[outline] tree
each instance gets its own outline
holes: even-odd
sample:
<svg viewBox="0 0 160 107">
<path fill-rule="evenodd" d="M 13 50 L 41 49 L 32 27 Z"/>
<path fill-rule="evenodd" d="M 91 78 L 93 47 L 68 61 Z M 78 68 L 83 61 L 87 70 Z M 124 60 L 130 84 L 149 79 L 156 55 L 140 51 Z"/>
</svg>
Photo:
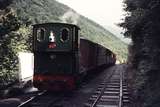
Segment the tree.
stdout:
<svg viewBox="0 0 160 107">
<path fill-rule="evenodd" d="M 22 21 L 16 16 L 14 11 L 10 8 L 8 7 L 4 8 L 6 9 L 0 10 L 1 15 L 0 16 L 0 80 L 0 84 L 5 84 L 11 81 L 15 81 L 18 73 L 18 52 L 24 50 L 24 51 L 29 50 L 30 52 L 31 48 L 31 42 L 33 41 L 29 41 L 31 38 L 31 29 L 29 26 L 30 22 L 28 21 L 25 22 L 27 23 L 22 23 Z"/>
<path fill-rule="evenodd" d="M 160 76 L 160 67 L 158 63 L 160 63 L 160 56 L 159 58 L 160 50 L 160 41 L 159 37 L 160 31 L 160 14 L 159 16 L 160 8 L 160 1 L 158 0 L 126 0 L 124 1 L 125 5 L 125 11 L 127 11 L 127 14 L 124 23 L 119 24 L 126 29 L 125 36 L 131 38 L 133 42 L 132 46 L 132 50 L 134 54 L 131 59 L 133 59 L 132 62 L 132 66 L 133 66 L 135 70 L 133 70 L 136 76 L 136 78 L 134 82 L 135 84 L 136 89 L 135 91 L 137 96 L 135 97 L 139 100 L 141 100 L 142 107 L 159 107 L 160 103 L 159 102 L 160 95 L 156 94 L 160 88 L 160 86 L 156 85 L 160 83 L 160 79 L 157 78 Z"/>
<path fill-rule="evenodd" d="M 12 9 L 8 8 L 5 9 L 0 11 L 2 13 L 0 17 L 0 45 L 1 45 L 0 50 L 0 69 L 1 73 L 0 77 L 1 76 L 5 78 L 7 78 L 3 75 L 8 76 L 8 74 L 10 74 L 9 70 L 13 70 L 14 66 L 14 64 L 15 62 L 10 60 L 10 58 L 15 59 L 12 57 L 16 56 L 12 53 L 14 53 L 11 49 L 10 45 L 9 45 L 11 42 L 11 40 L 13 37 L 14 36 L 9 34 L 13 31 L 14 31 L 18 30 L 20 26 L 20 21 L 19 23 L 18 19 L 15 14 L 14 14 Z"/>
</svg>

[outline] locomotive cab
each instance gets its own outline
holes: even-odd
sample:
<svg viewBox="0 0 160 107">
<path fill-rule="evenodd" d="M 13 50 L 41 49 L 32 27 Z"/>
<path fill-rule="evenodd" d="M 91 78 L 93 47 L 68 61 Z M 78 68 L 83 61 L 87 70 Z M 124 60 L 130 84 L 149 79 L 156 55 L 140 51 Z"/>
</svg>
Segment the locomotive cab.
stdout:
<svg viewBox="0 0 160 107">
<path fill-rule="evenodd" d="M 75 25 L 59 23 L 47 23 L 43 24 L 39 24 L 33 25 L 33 31 L 34 47 L 34 51 L 53 52 L 69 52 L 73 51 L 75 46 L 73 45 L 78 45 L 78 32 L 79 28 Z"/>
<path fill-rule="evenodd" d="M 39 24 L 33 25 L 33 40 L 34 48 L 33 46 L 34 58 L 34 75 L 33 82 L 34 86 L 40 89 L 50 89 L 49 85 L 50 86 L 55 86 L 57 87 L 52 90 L 55 90 L 59 85 L 62 89 L 62 86 L 66 88 L 68 87 L 71 88 L 75 88 L 72 85 L 75 80 L 74 76 L 76 76 L 78 72 L 78 52 L 79 37 L 78 33 L 79 29 L 76 25 L 60 23 L 45 23 L 43 24 Z M 47 87 L 44 87 L 44 84 L 48 84 Z"/>
</svg>

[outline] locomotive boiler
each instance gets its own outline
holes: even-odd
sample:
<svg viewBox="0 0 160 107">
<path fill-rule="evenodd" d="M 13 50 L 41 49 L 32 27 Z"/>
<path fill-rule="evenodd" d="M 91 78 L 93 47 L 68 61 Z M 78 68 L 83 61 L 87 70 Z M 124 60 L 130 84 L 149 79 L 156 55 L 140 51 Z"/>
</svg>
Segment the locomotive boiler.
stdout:
<svg viewBox="0 0 160 107">
<path fill-rule="evenodd" d="M 96 68 L 101 66 L 105 66 L 114 65 L 116 60 L 116 57 L 114 53 L 100 45 L 92 42 L 83 38 L 80 38 L 79 33 L 79 27 L 75 25 L 63 23 L 42 23 L 44 24 L 39 24 L 33 25 L 33 41 L 34 63 L 34 70 L 33 83 L 34 87 L 35 87 L 41 90 L 72 90 L 76 88 L 76 85 L 81 78 L 82 76 L 87 74 L 87 72 L 92 72 L 92 70 Z"/>
</svg>

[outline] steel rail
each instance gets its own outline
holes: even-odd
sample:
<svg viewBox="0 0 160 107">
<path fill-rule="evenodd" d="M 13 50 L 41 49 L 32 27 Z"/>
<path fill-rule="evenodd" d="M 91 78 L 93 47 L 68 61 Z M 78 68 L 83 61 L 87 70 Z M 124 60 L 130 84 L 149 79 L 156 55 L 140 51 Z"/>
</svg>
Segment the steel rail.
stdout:
<svg viewBox="0 0 160 107">
<path fill-rule="evenodd" d="M 16 107 L 22 107 L 26 105 L 30 102 L 37 98 L 38 97 L 45 94 L 46 92 L 47 91 L 42 91 L 44 92 L 39 93 L 36 95 L 32 97 L 28 100 L 22 103 L 18 106 Z"/>
<path fill-rule="evenodd" d="M 106 85 L 105 83 L 104 86 L 101 92 L 97 98 L 94 102 L 91 107 L 96 107 L 96 105 L 103 94 L 107 86 L 107 82 L 109 82 L 109 80 L 113 75 L 115 72 L 116 71 L 112 72 L 112 73 L 105 81 Z"/>
<path fill-rule="evenodd" d="M 18 107 L 28 107 L 27 104 L 30 104 L 31 103 L 32 104 L 32 101 L 34 101 L 36 98 L 39 98 L 41 96 L 43 97 L 43 96 L 47 91 L 44 91 L 40 93 L 35 96 L 31 97 L 30 99 L 20 104 Z M 44 107 L 52 107 L 54 105 L 54 103 L 56 103 L 62 99 L 65 95 L 61 95 L 59 97 L 53 98 L 52 97 L 49 97 L 50 99 L 49 101 L 47 101 Z M 41 102 L 38 103 L 36 104 L 41 104 Z M 42 104 L 44 104 L 43 102 Z M 29 107 L 31 107 L 29 106 Z M 34 102 L 33 102 L 34 103 Z"/>
<path fill-rule="evenodd" d="M 123 105 L 123 70 L 120 74 L 120 89 L 119 102 L 119 107 L 122 107 Z"/>
</svg>

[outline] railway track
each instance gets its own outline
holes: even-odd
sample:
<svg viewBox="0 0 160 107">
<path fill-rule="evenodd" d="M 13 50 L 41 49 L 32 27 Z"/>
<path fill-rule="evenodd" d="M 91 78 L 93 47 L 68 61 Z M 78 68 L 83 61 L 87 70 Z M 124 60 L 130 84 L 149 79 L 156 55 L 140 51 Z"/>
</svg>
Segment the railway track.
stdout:
<svg viewBox="0 0 160 107">
<path fill-rule="evenodd" d="M 129 105 L 130 101 L 129 94 L 127 88 L 127 86 L 123 77 L 125 77 L 124 76 L 123 72 L 121 72 L 122 70 L 119 71 L 118 69 L 122 67 L 117 67 L 111 71 L 114 71 L 109 73 L 108 72 L 107 76 L 103 76 L 103 78 L 106 77 L 98 86 L 92 95 L 91 93 L 89 99 L 85 105 L 82 105 L 85 103 L 83 102 L 82 102 L 83 104 L 81 105 L 77 105 L 78 103 L 75 104 L 75 101 L 73 101 L 74 97 L 75 96 L 77 98 L 74 94 L 68 93 L 51 94 L 45 91 L 37 94 L 21 104 L 17 107 L 83 107 L 81 106 L 90 107 L 130 107 Z"/>
<path fill-rule="evenodd" d="M 99 85 L 97 89 L 91 96 L 87 102 L 87 103 L 84 104 L 85 107 L 129 107 L 129 94 L 127 88 L 127 86 L 123 78 L 123 72 L 122 72 L 118 70 L 115 71 L 101 83 Z"/>
<path fill-rule="evenodd" d="M 62 99 L 64 95 L 62 95 L 62 94 L 58 96 L 54 95 L 51 94 L 46 91 L 42 91 L 44 92 L 41 92 L 36 95 L 32 97 L 26 101 L 20 104 L 18 107 L 53 107 L 55 103 L 56 103 Z"/>
</svg>

